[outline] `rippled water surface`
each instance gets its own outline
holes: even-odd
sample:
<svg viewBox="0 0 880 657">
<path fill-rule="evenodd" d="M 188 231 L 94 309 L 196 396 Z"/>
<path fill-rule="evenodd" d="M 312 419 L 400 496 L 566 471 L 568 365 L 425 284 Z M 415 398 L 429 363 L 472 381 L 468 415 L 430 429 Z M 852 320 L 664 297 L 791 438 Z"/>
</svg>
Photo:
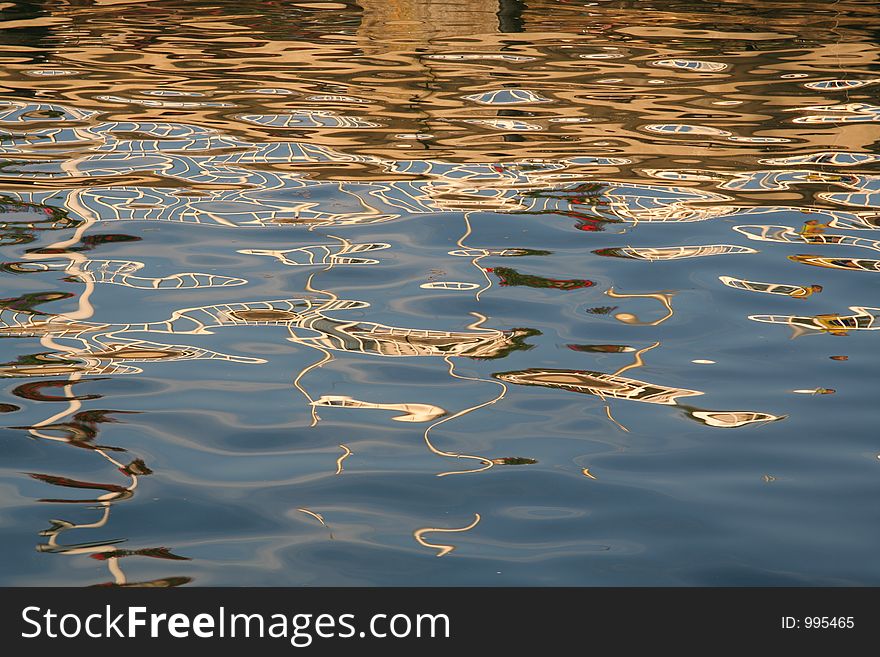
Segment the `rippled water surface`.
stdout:
<svg viewBox="0 0 880 657">
<path fill-rule="evenodd" d="M 0 449 L 1 584 L 10 585 L 880 585 L 877 408 L 880 253 L 880 7 L 874 2 L 400 0 L 242 2 L 55 0 L 0 3 Z"/>
</svg>

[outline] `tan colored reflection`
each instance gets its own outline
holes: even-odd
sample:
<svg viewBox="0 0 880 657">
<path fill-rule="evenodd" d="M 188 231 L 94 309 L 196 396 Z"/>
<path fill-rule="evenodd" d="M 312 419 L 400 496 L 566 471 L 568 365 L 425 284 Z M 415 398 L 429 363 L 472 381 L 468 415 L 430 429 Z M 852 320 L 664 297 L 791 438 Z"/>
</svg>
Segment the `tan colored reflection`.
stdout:
<svg viewBox="0 0 880 657">
<path fill-rule="evenodd" d="M 132 261 L 110 260 L 86 260 L 80 261 L 60 260 L 39 262 L 9 263 L 3 265 L 4 269 L 17 273 L 28 273 L 46 271 L 57 271 L 67 273 L 86 282 L 104 284 L 112 284 L 139 289 L 190 289 L 235 286 L 243 285 L 248 282 L 244 279 L 219 275 L 191 272 L 174 274 L 169 276 L 156 278 L 136 276 L 132 274 L 142 269 L 145 264 Z"/>
<path fill-rule="evenodd" d="M 736 428 L 756 423 L 765 423 L 784 419 L 788 416 L 778 416 L 766 413 L 752 412 L 714 411 L 693 410 L 688 414 L 693 418 L 708 426 L 719 428 Z"/>
<path fill-rule="evenodd" d="M 799 299 L 805 299 L 815 293 L 821 292 L 823 288 L 819 285 L 801 286 L 777 283 L 766 283 L 754 281 L 749 281 L 728 276 L 720 276 L 719 279 L 724 285 L 736 289 L 753 292 L 787 296 Z"/>
<path fill-rule="evenodd" d="M 431 452 L 440 456 L 459 459 L 474 460 L 480 463 L 480 467 L 472 470 L 462 470 L 437 473 L 438 477 L 453 475 L 478 473 L 492 468 L 495 464 L 494 460 L 486 457 L 445 451 L 437 448 L 430 439 L 430 433 L 434 428 L 447 422 L 495 404 L 505 397 L 507 390 L 507 385 L 488 379 L 463 376 L 455 372 L 455 365 L 449 356 L 443 360 L 448 364 L 448 372 L 451 377 L 459 379 L 498 385 L 501 389 L 496 396 L 486 401 L 477 403 L 435 422 L 427 427 L 423 435 L 424 442 Z M 477 328 L 486 318 L 481 316 L 470 328 Z"/>
<path fill-rule="evenodd" d="M 468 531 L 472 529 L 480 522 L 481 518 L 480 513 L 475 513 L 473 522 L 463 527 L 450 529 L 445 528 L 429 527 L 422 528 L 414 531 L 413 536 L 418 543 L 424 547 L 438 550 L 436 557 L 443 557 L 456 549 L 454 545 L 430 543 L 423 538 L 426 533 L 459 533 Z"/>
<path fill-rule="evenodd" d="M 329 530 L 329 537 L 332 541 L 334 538 L 333 534 L 322 515 L 306 508 L 297 508 L 296 510 L 315 519 L 325 528 Z"/>
<path fill-rule="evenodd" d="M 748 254 L 757 253 L 756 250 L 736 245 L 707 245 L 705 246 L 686 246 L 643 248 L 624 247 L 608 249 L 602 249 L 595 252 L 600 255 L 605 255 L 639 260 L 656 261 L 663 261 L 732 254 Z"/>
<path fill-rule="evenodd" d="M 434 281 L 422 284 L 418 287 L 422 289 L 440 290 L 457 291 L 468 291 L 476 289 L 480 287 L 478 284 L 473 283 L 450 281 Z"/>
<path fill-rule="evenodd" d="M 791 255 L 787 259 L 803 264 L 831 269 L 839 269 L 851 271 L 880 272 L 880 260 L 874 259 L 844 258 L 832 258 L 813 255 Z"/>
<path fill-rule="evenodd" d="M 674 313 L 671 302 L 675 292 L 667 291 L 663 292 L 639 294 L 628 294 L 616 292 L 612 286 L 604 294 L 616 299 L 637 298 L 653 299 L 660 302 L 666 310 L 666 315 L 658 319 L 651 322 L 645 322 L 639 319 L 637 315 L 630 313 L 618 313 L 614 315 L 615 319 L 625 324 L 641 326 L 656 326 L 664 322 L 672 317 Z"/>
<path fill-rule="evenodd" d="M 758 322 L 789 325 L 794 331 L 795 337 L 811 330 L 838 336 L 845 336 L 851 331 L 861 331 L 880 330 L 880 308 L 851 306 L 852 315 L 824 314 L 812 316 L 777 315 L 750 315 L 749 319 Z"/>
<path fill-rule="evenodd" d="M 735 230 L 752 240 L 772 242 L 818 244 L 852 246 L 880 251 L 880 241 L 844 235 L 830 234 L 811 232 L 798 232 L 791 228 L 783 226 L 742 225 L 733 227 Z"/>
<path fill-rule="evenodd" d="M 519 371 L 498 373 L 494 376 L 508 383 L 543 386 L 598 396 L 603 399 L 608 398 L 623 399 L 654 404 L 675 405 L 678 398 L 705 394 L 698 391 L 652 384 L 637 380 L 600 372 L 565 370 L 532 369 Z"/>
<path fill-rule="evenodd" d="M 377 54 L 385 52 L 395 46 L 414 45 L 426 45 L 436 38 L 477 34 L 493 34 L 498 28 L 498 0 L 451 0 L 439 3 L 416 0 L 364 0 L 358 3 L 364 12 L 358 31 L 359 43 L 367 49 L 367 54 Z"/>
<path fill-rule="evenodd" d="M 487 154 L 502 151 L 504 133 L 459 121 L 475 116 L 454 99 L 490 90 L 494 81 L 510 81 L 554 99 L 551 113 L 529 119 L 544 129 L 516 147 L 526 157 L 561 158 L 583 150 L 579 142 L 604 141 L 610 132 L 629 154 L 688 158 L 695 145 L 674 135 L 645 136 L 641 124 L 669 121 L 671 106 L 677 115 L 706 111 L 705 102 L 726 103 L 723 114 L 705 121 L 716 126 L 736 125 L 772 138 L 795 134 L 805 149 L 863 151 L 877 139 L 871 124 L 842 124 L 843 130 L 819 130 L 808 124 L 767 125 L 765 107 L 790 108 L 796 115 L 816 115 L 811 108 L 842 101 L 842 91 L 814 86 L 817 81 L 842 78 L 840 65 L 870 71 L 878 53 L 864 21 L 841 12 L 835 17 L 834 38 L 823 42 L 814 24 L 785 12 L 774 18 L 751 11 L 687 13 L 698 24 L 682 27 L 682 13 L 667 8 L 647 13 L 638 7 L 599 3 L 588 12 L 541 0 L 502 13 L 494 0 L 449 3 L 371 0 L 331 11 L 286 6 L 283 21 L 274 6 L 257 13 L 231 8 L 207 20 L 202 7 L 150 2 L 150 21 L 126 4 L 60 2 L 43 21 L 52 41 L 61 44 L 44 63 L 16 59 L 5 65 L 0 81 L 28 98 L 47 89 L 81 106 L 133 115 L 142 120 L 159 119 L 173 101 L 185 121 L 245 132 L 260 130 L 238 124 L 206 103 L 232 103 L 244 113 L 289 110 L 354 110 L 382 128 L 315 130 L 314 141 L 352 149 L 401 153 L 395 134 L 430 134 L 455 160 L 488 160 Z M 702 149 L 701 156 L 718 162 L 735 154 L 766 156 L 762 144 L 746 142 Z M 692 54 L 682 50 L 682 39 L 712 40 L 717 35 L 736 47 L 723 55 Z M 360 102 L 316 104 L 312 97 L 352 98 Z M 113 95 L 125 102 L 95 101 L 107 92 L 106 78 L 112 79 Z M 193 97 L 165 98 L 154 93 L 170 89 Z M 792 72 L 810 71 L 802 81 L 780 79 Z M 797 52 L 773 43 L 796 38 Z M 593 119 L 589 122 L 553 123 L 549 119 Z M 527 31 L 514 44 L 506 31 Z M 331 90 L 316 93 L 316 81 Z M 558 49 L 560 43 L 571 46 L 570 54 Z M 375 131 L 390 138 L 374 140 Z"/>
<path fill-rule="evenodd" d="M 506 382 L 524 385 L 534 385 L 561 389 L 573 392 L 595 395 L 604 401 L 608 398 L 620 399 L 665 405 L 673 405 L 683 409 L 687 416 L 707 426 L 718 428 L 735 428 L 755 423 L 764 423 L 783 419 L 787 417 L 752 411 L 711 411 L 699 409 L 679 402 L 679 398 L 703 395 L 701 391 L 661 386 L 619 376 L 622 372 L 643 366 L 643 354 L 659 346 L 659 341 L 636 352 L 632 363 L 618 369 L 614 375 L 580 370 L 541 370 L 537 369 L 498 373 L 493 376 Z M 608 419 L 625 432 L 630 431 L 611 416 L 610 405 L 606 404 L 605 409 Z"/>
<path fill-rule="evenodd" d="M 428 422 L 446 414 L 445 410 L 434 405 L 418 403 L 375 403 L 358 400 L 351 397 L 334 395 L 335 396 L 324 395 L 312 403 L 313 406 L 320 407 L 389 410 L 404 413 L 391 418 L 392 420 L 402 422 Z"/>
<path fill-rule="evenodd" d="M 29 195 L 63 194 L 65 207 L 88 224 L 58 249 L 73 245 L 95 221 L 114 220 L 180 221 L 227 227 L 361 225 L 444 211 L 556 212 L 578 209 L 632 222 L 692 222 L 733 212 L 718 195 L 699 206 L 673 199 L 658 206 L 644 201 L 655 191 L 615 186 L 594 197 L 561 202 L 545 194 L 572 191 L 567 181 L 593 180 L 601 169 L 628 180 L 630 159 L 662 170 L 698 156 L 702 166 L 728 171 L 755 157 L 786 153 L 777 145 L 787 139 L 809 154 L 798 161 L 767 161 L 774 166 L 860 166 L 871 162 L 848 155 L 875 148 L 878 135 L 876 104 L 850 102 L 847 93 L 869 81 L 841 80 L 847 69 L 873 71 L 879 51 L 862 16 L 834 15 L 834 43 L 821 43 L 820 28 L 798 15 L 718 11 L 689 13 L 690 26 L 681 22 L 681 12 L 610 3 L 584 8 L 533 0 L 512 19 L 523 35 L 499 34 L 501 17 L 495 0 L 433 2 L 368 0 L 329 12 L 268 3 L 259 13 L 231 5 L 209 15 L 195 3 L 59 2 L 42 19 L 2 23 L 11 32 L 38 27 L 53 46 L 38 58 L 23 57 L 20 45 L 7 45 L 0 78 L 9 99 L 0 108 L 11 136 L 0 143 L 0 152 L 28 163 L 0 172 L 7 189 Z M 322 358 L 297 374 L 294 387 L 336 352 L 385 356 L 501 357 L 524 335 L 492 330 L 444 332 L 334 319 L 330 312 L 365 307 L 336 300 L 255 302 L 182 309 L 167 321 L 138 324 L 91 323 L 94 284 L 107 283 L 142 289 L 205 287 L 241 280 L 186 272 L 162 279 L 135 276 L 128 260 L 116 272 L 72 252 L 60 256 L 65 272 L 85 284 L 77 309 L 63 317 L 41 318 L 5 312 L 0 318 L 3 335 L 37 338 L 55 361 L 7 366 L 3 375 L 68 375 L 71 386 L 84 375 L 140 372 L 131 363 L 207 358 L 238 362 L 262 362 L 181 345 L 128 339 L 126 332 L 205 335 L 220 326 L 284 326 L 295 343 L 321 351 Z M 873 327 L 876 309 L 853 307 L 854 316 L 756 316 L 752 318 L 838 334 Z M 371 258 L 306 248 L 249 251 L 291 265 L 375 264 Z M 618 249 L 617 255 L 650 261 L 756 251 L 729 245 Z M 765 421 L 769 414 L 696 410 L 692 416 L 718 428 Z M 880 271 L 876 260 L 804 257 L 803 264 L 856 271 Z M 877 202 L 861 186 L 840 194 L 819 194 L 819 200 L 862 208 Z M 671 299 L 654 294 L 668 315 L 648 324 L 629 312 L 616 315 L 624 324 L 657 325 L 672 316 Z M 788 293 L 788 286 L 736 279 L 753 292 Z M 453 256 L 513 255 L 508 250 L 462 247 Z M 689 113 L 707 117 L 696 131 L 669 122 Z M 73 401 L 42 426 L 58 424 L 82 406 Z M 767 108 L 791 109 L 790 121 L 767 121 Z M 342 210 L 322 208 L 312 194 L 342 200 Z M 692 38 L 711 48 L 692 55 L 683 45 Z M 792 242 L 861 244 L 801 236 Z M 689 178 L 689 189 L 701 191 L 711 179 Z M 442 419 L 451 419 L 499 400 L 506 388 L 498 397 Z M 52 266 L 44 256 L 32 253 L 28 264 Z M 610 386 L 631 400 L 625 383 L 604 381 Z M 783 75 L 805 71 L 804 78 L 786 82 Z M 876 221 L 864 216 L 863 230 L 876 228 Z M 318 338 L 296 334 L 299 328 L 318 332 Z M 134 125 L 109 127 L 118 117 Z M 69 104 L 60 111 L 46 97 Z M 783 191 L 752 178 L 764 190 Z M 828 175 L 811 181 L 840 183 Z M 211 132 L 189 134 L 195 125 Z"/>
</svg>

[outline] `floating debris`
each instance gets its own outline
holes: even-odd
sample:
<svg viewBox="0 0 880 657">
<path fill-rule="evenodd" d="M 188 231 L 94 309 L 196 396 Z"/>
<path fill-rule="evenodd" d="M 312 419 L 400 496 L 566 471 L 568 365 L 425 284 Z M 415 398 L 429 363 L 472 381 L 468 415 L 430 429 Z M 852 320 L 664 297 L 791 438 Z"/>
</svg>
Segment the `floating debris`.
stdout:
<svg viewBox="0 0 880 657">
<path fill-rule="evenodd" d="M 538 461 L 534 459 L 521 457 L 503 457 L 501 458 L 496 458 L 491 460 L 494 465 L 529 465 L 538 463 Z"/>
<path fill-rule="evenodd" d="M 422 56 L 427 59 L 446 61 L 496 60 L 500 61 L 519 62 L 534 61 L 538 58 L 528 56 L 505 54 L 464 53 L 460 54 L 448 53 L 450 54 L 430 54 Z"/>
<path fill-rule="evenodd" d="M 572 350 L 582 352 L 609 353 L 627 353 L 635 351 L 635 348 L 627 345 L 616 345 L 612 344 L 598 345 L 589 345 L 569 344 L 565 346 Z"/>
</svg>

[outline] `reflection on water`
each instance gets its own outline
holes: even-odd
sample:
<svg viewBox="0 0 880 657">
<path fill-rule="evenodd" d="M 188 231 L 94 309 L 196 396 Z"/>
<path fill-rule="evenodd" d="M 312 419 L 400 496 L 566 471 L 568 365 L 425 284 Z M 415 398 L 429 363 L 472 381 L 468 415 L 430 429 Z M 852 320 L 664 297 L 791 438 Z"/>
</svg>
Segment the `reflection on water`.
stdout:
<svg viewBox="0 0 880 657">
<path fill-rule="evenodd" d="M 605 584 L 875 584 L 877 442 L 869 428 L 879 312 L 869 272 L 878 272 L 880 209 L 877 9 L 872 3 L 844 0 L 828 8 L 748 2 L 653 3 L 477 0 L 240 3 L 118 1 L 0 5 L 0 278 L 0 377 L 5 380 L 1 521 L 8 530 L 0 579 L 7 584 L 170 586 L 189 584 Z M 790 339 L 822 334 L 846 338 L 847 356 L 829 351 L 838 341 Z"/>
</svg>

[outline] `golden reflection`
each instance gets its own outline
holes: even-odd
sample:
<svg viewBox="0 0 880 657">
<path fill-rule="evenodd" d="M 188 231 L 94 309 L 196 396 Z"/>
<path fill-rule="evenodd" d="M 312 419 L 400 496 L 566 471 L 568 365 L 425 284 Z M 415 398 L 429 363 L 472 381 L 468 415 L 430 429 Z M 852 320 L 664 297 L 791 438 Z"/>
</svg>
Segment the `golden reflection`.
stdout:
<svg viewBox="0 0 880 657">
<path fill-rule="evenodd" d="M 454 378 L 479 382 L 491 383 L 499 386 L 501 390 L 496 396 L 489 400 L 475 404 L 435 422 L 425 429 L 423 440 L 431 452 L 440 456 L 452 458 L 472 460 L 479 462 L 481 466 L 472 470 L 442 472 L 437 474 L 438 478 L 450 475 L 478 473 L 491 468 L 495 464 L 493 460 L 485 457 L 444 451 L 436 448 L 430 439 L 429 434 L 436 427 L 447 422 L 475 411 L 495 404 L 504 398 L 507 392 L 507 385 L 495 381 L 474 377 L 467 377 L 456 373 L 454 362 L 447 356 L 444 360 L 448 366 L 448 374 Z M 481 317 L 470 328 L 478 328 L 479 324 L 487 318 Z"/>
<path fill-rule="evenodd" d="M 606 415 L 611 422 L 625 433 L 629 433 L 629 429 L 615 419 L 612 415 L 610 405 L 606 403 L 605 408 Z"/>
<path fill-rule="evenodd" d="M 336 464 L 336 470 L 335 474 L 339 475 L 343 473 L 343 462 L 349 457 L 353 454 L 349 447 L 343 444 L 340 444 L 339 447 L 343 450 L 343 454 L 337 459 Z"/>
<path fill-rule="evenodd" d="M 80 261 L 64 260 L 46 260 L 35 262 L 5 263 L 0 266 L 2 270 L 17 274 L 56 271 L 68 273 L 72 276 L 89 283 L 111 284 L 140 289 L 188 289 L 237 286 L 247 284 L 245 279 L 218 275 L 192 272 L 180 273 L 162 277 L 144 277 L 131 275 L 144 267 L 144 263 L 115 260 L 84 260 Z"/>
<path fill-rule="evenodd" d="M 291 266 L 336 265 L 366 265 L 379 264 L 378 260 L 369 258 L 355 257 L 349 254 L 361 253 L 390 248 L 391 244 L 383 243 L 371 243 L 355 244 L 338 237 L 342 243 L 339 247 L 319 245 L 282 250 L 245 249 L 237 251 L 242 254 L 274 257 L 284 265 Z"/>
<path fill-rule="evenodd" d="M 805 299 L 814 294 L 822 291 L 823 287 L 819 285 L 800 286 L 780 283 L 765 283 L 753 281 L 749 281 L 728 276 L 720 276 L 719 279 L 723 284 L 731 288 L 754 292 L 786 296 L 799 299 Z"/>
<path fill-rule="evenodd" d="M 844 235 L 820 233 L 816 232 L 798 232 L 791 228 L 783 226 L 756 226 L 744 225 L 733 227 L 736 231 L 752 240 L 772 242 L 836 245 L 852 246 L 880 251 L 880 241 Z"/>
<path fill-rule="evenodd" d="M 680 398 L 703 395 L 701 391 L 657 385 L 612 374 L 580 370 L 533 369 L 498 373 L 492 375 L 505 382 L 523 385 L 547 387 L 596 396 L 604 401 L 608 398 L 682 407 L 687 416 L 707 426 L 719 428 L 734 428 L 756 423 L 762 423 L 783 419 L 787 416 L 778 416 L 766 413 L 747 411 L 706 411 L 678 402 Z M 634 363 L 618 371 L 643 365 L 640 356 L 643 351 L 657 347 L 659 342 L 638 353 Z M 607 417 L 625 431 L 629 431 L 614 420 L 606 406 Z"/>
<path fill-rule="evenodd" d="M 639 320 L 637 316 L 631 313 L 618 313 L 614 315 L 615 319 L 625 324 L 643 326 L 656 326 L 664 322 L 672 317 L 674 313 L 671 303 L 675 292 L 670 291 L 666 291 L 654 293 L 636 294 L 617 293 L 612 286 L 605 293 L 606 295 L 616 299 L 635 298 L 643 298 L 656 300 L 662 304 L 666 311 L 664 316 L 651 322 L 646 322 Z"/>
<path fill-rule="evenodd" d="M 393 416 L 392 420 L 400 422 L 428 422 L 446 414 L 444 409 L 430 404 L 416 403 L 374 403 L 358 400 L 347 396 L 331 395 L 324 395 L 312 403 L 313 406 L 322 407 L 366 409 L 388 410 L 402 413 L 401 415 Z"/>
<path fill-rule="evenodd" d="M 450 529 L 445 528 L 429 527 L 422 528 L 414 531 L 413 536 L 418 543 L 424 547 L 438 550 L 436 557 L 441 557 L 446 555 L 455 550 L 455 546 L 451 545 L 430 543 L 422 537 L 428 533 L 456 533 L 465 532 L 471 530 L 480 522 L 481 518 L 480 513 L 475 513 L 473 522 L 463 527 Z"/>
<path fill-rule="evenodd" d="M 756 423 L 765 423 L 785 419 L 786 416 L 778 416 L 767 413 L 751 412 L 715 411 L 708 411 L 692 409 L 688 411 L 688 415 L 694 419 L 708 426 L 719 428 L 736 428 Z"/>
<path fill-rule="evenodd" d="M 789 325 L 794 331 L 794 335 L 797 336 L 809 331 L 815 331 L 837 336 L 846 336 L 851 331 L 863 331 L 880 330 L 880 308 L 850 306 L 851 315 L 823 314 L 812 316 L 778 315 L 750 315 L 749 319 L 758 322 Z"/>
<path fill-rule="evenodd" d="M 736 245 L 708 245 L 704 246 L 686 246 L 643 248 L 623 247 L 594 250 L 597 255 L 652 261 L 661 261 L 731 254 L 749 254 L 758 253 L 754 249 Z"/>
<path fill-rule="evenodd" d="M 851 271 L 880 272 L 880 260 L 874 259 L 846 258 L 838 258 L 824 257 L 813 255 L 792 255 L 787 258 L 797 263 L 832 269 L 839 269 Z"/>
<path fill-rule="evenodd" d="M 478 284 L 462 282 L 446 281 L 432 281 L 432 282 L 421 284 L 420 288 L 424 289 L 441 290 L 464 291 L 468 291 L 476 289 L 480 287 Z"/>
<path fill-rule="evenodd" d="M 326 523 L 324 517 L 320 514 L 316 512 L 310 510 L 306 508 L 296 508 L 297 511 L 314 518 L 325 528 L 330 529 Z M 331 530 L 329 537 L 331 540 L 334 538 Z"/>
<path fill-rule="evenodd" d="M 637 380 L 605 373 L 581 370 L 534 369 L 499 373 L 492 375 L 505 382 L 517 384 L 548 387 L 597 396 L 603 399 L 610 398 L 664 405 L 675 405 L 678 398 L 702 395 L 702 392 L 680 388 L 652 384 Z"/>
</svg>

